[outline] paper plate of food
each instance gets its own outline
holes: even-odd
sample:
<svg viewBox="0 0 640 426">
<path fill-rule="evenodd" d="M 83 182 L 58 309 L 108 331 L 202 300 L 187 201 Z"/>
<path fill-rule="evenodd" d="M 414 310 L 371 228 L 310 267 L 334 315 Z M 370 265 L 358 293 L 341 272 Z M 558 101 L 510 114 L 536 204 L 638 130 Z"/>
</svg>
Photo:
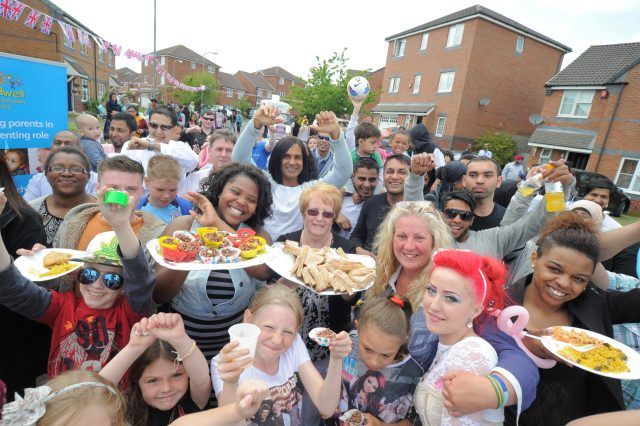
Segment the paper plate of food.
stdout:
<svg viewBox="0 0 640 426">
<path fill-rule="evenodd" d="M 549 351 L 573 365 L 595 374 L 617 379 L 630 380 L 640 379 L 640 354 L 633 349 L 607 336 L 588 330 L 565 326 L 552 327 L 552 334 L 541 339 L 542 343 Z"/>
<path fill-rule="evenodd" d="M 356 409 L 351 409 L 344 413 L 339 418 L 345 425 L 350 426 L 361 426 L 365 424 L 365 419 L 364 414 L 360 411 Z"/>
<path fill-rule="evenodd" d="M 203 270 L 240 269 L 262 264 L 275 255 L 272 249 L 266 242 L 264 238 L 257 236 L 253 230 L 246 228 L 240 229 L 234 234 L 211 227 L 199 227 L 196 232 L 182 231 L 175 231 L 172 236 L 165 236 L 151 240 L 147 243 L 147 247 L 152 256 L 157 263 L 169 269 L 188 271 Z"/>
<path fill-rule="evenodd" d="M 31 256 L 22 256 L 17 258 L 14 263 L 22 275 L 34 282 L 45 281 L 60 277 L 80 268 L 84 262 L 71 261 L 72 258 L 84 256 L 86 252 L 68 249 L 54 248 L 52 249 L 44 249 Z"/>
<path fill-rule="evenodd" d="M 324 295 L 353 294 L 370 288 L 373 284 L 375 276 L 375 259 L 364 255 L 347 254 L 341 249 L 326 248 L 320 249 L 313 249 L 306 245 L 301 247 L 297 242 L 287 240 L 284 244 L 279 242 L 273 244 L 274 257 L 266 262 L 269 267 L 286 279 L 308 288 L 317 293 Z"/>
</svg>

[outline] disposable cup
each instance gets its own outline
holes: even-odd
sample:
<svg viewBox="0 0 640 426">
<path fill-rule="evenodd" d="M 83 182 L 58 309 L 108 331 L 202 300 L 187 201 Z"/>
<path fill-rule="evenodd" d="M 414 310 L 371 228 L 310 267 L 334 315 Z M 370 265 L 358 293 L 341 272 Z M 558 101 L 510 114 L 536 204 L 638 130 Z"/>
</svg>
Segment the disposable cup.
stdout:
<svg viewBox="0 0 640 426">
<path fill-rule="evenodd" d="M 250 352 L 249 356 L 253 358 L 254 356 L 257 343 L 261 330 L 258 326 L 250 323 L 238 323 L 229 328 L 228 333 L 229 333 L 231 342 L 237 341 L 239 344 L 238 349 L 248 349 Z"/>
</svg>

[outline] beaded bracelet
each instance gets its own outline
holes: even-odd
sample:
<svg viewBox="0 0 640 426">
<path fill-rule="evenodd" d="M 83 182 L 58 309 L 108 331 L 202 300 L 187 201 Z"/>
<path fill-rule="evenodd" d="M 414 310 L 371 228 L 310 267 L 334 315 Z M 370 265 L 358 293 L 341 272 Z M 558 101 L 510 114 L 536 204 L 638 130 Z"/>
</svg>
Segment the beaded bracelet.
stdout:
<svg viewBox="0 0 640 426">
<path fill-rule="evenodd" d="M 497 409 L 501 408 L 502 407 L 504 403 L 503 398 L 503 394 L 501 391 L 500 386 L 497 381 L 494 375 L 489 375 L 487 376 L 486 376 L 489 380 L 496 394 L 498 400 L 498 404 Z"/>
<path fill-rule="evenodd" d="M 492 377 L 498 384 L 499 385 L 503 395 L 502 396 L 502 402 L 500 406 L 497 408 L 501 408 L 503 407 L 508 403 L 509 397 L 508 388 L 504 380 L 499 376 L 495 374 L 490 374 L 489 377 Z"/>
<path fill-rule="evenodd" d="M 193 353 L 196 348 L 196 344 L 195 340 L 192 339 L 192 344 L 190 348 L 187 352 L 186 354 L 181 356 L 177 351 L 173 351 L 174 354 L 176 354 L 176 357 L 174 361 L 174 371 L 176 371 L 178 367 L 178 364 L 181 363 Z"/>
</svg>

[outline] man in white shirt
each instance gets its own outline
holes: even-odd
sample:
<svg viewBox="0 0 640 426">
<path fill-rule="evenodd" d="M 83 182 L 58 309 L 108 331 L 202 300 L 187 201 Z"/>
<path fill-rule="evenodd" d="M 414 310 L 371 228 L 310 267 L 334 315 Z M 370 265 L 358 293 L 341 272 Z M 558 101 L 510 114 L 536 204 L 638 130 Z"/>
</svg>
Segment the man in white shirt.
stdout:
<svg viewBox="0 0 640 426">
<path fill-rule="evenodd" d="M 492 158 L 492 151 L 490 151 L 489 146 L 489 144 L 484 144 L 482 149 L 478 152 L 478 156 L 486 156 L 484 157 Z"/>
<path fill-rule="evenodd" d="M 184 192 L 177 192 L 180 197 L 185 193 L 191 191 L 202 191 L 207 189 L 209 185 L 209 180 L 212 170 L 216 173 L 223 167 L 231 163 L 231 155 L 237 139 L 235 132 L 225 129 L 220 129 L 214 131 L 208 138 L 209 143 L 208 150 L 208 163 L 198 171 L 191 172 L 186 178 L 181 181 L 181 187 Z"/>
<path fill-rule="evenodd" d="M 172 132 L 175 132 L 178 127 L 177 117 L 174 111 L 165 106 L 160 106 L 151 112 L 151 116 L 148 124 L 150 133 L 149 138 L 141 138 L 134 137 L 129 141 L 124 144 L 121 153 L 141 163 L 146 173 L 148 160 L 155 155 L 159 153 L 165 154 L 171 156 L 177 160 L 181 168 L 181 182 L 178 189 L 178 194 L 182 194 L 186 192 L 184 185 L 187 173 L 193 170 L 197 167 L 199 159 L 198 155 L 186 143 L 175 140 L 171 140 Z"/>
<path fill-rule="evenodd" d="M 45 176 L 45 171 L 32 176 L 25 190 L 23 197 L 26 201 L 31 201 L 43 196 L 52 194 L 53 192 L 51 187 Z M 81 151 L 80 138 L 70 131 L 59 131 L 54 135 L 50 151 L 52 153 L 60 148 L 69 146 L 74 147 Z M 85 188 L 86 192 L 92 195 L 96 195 L 97 174 L 90 170 L 90 177 Z"/>
<path fill-rule="evenodd" d="M 348 239 L 350 236 L 353 228 L 356 224 L 361 210 L 364 203 L 370 196 L 374 194 L 378 181 L 379 169 L 377 162 L 371 158 L 365 157 L 359 160 L 355 165 L 353 174 L 351 179 L 356 193 L 361 201 L 357 203 L 354 202 L 352 193 L 345 195 L 340 213 L 336 221 L 336 225 L 340 228 L 340 235 Z"/>
</svg>

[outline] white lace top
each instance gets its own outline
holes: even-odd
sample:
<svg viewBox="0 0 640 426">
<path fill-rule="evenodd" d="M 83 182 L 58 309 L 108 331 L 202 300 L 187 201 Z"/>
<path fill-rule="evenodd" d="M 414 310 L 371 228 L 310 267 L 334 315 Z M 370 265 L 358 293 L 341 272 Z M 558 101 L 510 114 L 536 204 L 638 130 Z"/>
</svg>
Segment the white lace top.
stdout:
<svg viewBox="0 0 640 426">
<path fill-rule="evenodd" d="M 417 386 L 414 399 L 416 410 L 424 426 L 434 425 L 491 425 L 502 424 L 504 419 L 503 409 L 493 410 L 486 410 L 459 417 L 452 417 L 443 404 L 441 377 L 450 371 L 462 371 L 482 375 L 487 375 L 497 363 L 498 359 L 495 351 L 491 345 L 480 337 L 473 336 L 465 338 L 451 346 L 439 344 L 437 353 L 430 368 Z"/>
</svg>

